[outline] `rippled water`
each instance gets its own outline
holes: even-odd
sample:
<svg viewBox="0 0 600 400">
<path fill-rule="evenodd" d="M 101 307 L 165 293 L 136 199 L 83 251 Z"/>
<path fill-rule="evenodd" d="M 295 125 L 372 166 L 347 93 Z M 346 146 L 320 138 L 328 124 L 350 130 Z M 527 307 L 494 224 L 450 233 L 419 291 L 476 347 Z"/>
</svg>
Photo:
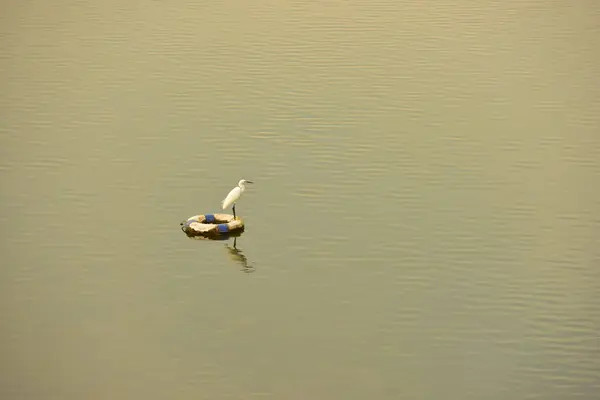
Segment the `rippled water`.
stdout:
<svg viewBox="0 0 600 400">
<path fill-rule="evenodd" d="M 143 4 L 89 1 L 16 2 L 1 13 L 0 223 L 2 227 L 0 395 L 6 399 L 260 399 L 401 399 L 595 399 L 600 391 L 600 291 L 599 91 L 597 83 L 600 9 L 591 2 L 538 1 L 401 3 L 383 0 L 372 2 L 148 2 Z M 241 177 L 254 180 L 236 209 L 248 226 L 236 243 L 192 240 L 179 231 L 179 221 L 192 215 L 217 211 L 222 198 Z"/>
</svg>

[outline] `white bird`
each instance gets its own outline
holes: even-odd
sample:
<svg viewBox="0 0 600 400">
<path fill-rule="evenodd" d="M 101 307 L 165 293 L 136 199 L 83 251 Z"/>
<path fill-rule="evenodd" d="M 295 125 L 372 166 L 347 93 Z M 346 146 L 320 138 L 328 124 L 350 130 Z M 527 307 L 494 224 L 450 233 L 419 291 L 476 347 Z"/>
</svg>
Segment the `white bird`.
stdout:
<svg viewBox="0 0 600 400">
<path fill-rule="evenodd" d="M 233 204 L 233 209 L 234 219 L 236 219 L 235 207 L 235 203 L 238 201 L 242 194 L 245 190 L 245 184 L 248 183 L 252 184 L 253 182 L 248 180 L 242 179 L 235 188 L 232 189 L 222 202 L 222 209 L 224 210 Z"/>
</svg>

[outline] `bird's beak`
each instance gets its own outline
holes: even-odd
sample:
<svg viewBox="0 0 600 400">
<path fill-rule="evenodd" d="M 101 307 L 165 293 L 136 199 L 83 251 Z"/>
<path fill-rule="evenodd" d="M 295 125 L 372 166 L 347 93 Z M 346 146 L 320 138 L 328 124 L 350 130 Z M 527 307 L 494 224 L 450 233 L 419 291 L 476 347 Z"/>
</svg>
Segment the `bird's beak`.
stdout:
<svg viewBox="0 0 600 400">
<path fill-rule="evenodd" d="M 254 184 L 253 183 L 255 182 L 251 181 L 248 181 L 247 179 L 246 183 Z"/>
</svg>

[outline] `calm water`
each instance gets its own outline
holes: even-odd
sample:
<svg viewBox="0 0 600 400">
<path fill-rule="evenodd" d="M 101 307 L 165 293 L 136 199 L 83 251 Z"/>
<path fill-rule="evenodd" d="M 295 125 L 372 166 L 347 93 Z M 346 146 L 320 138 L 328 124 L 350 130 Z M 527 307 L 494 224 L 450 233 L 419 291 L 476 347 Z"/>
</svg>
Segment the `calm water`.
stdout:
<svg viewBox="0 0 600 400">
<path fill-rule="evenodd" d="M 599 7 L 593 2 L 532 1 L 368 1 L 136 2 L 35 0 L 4 5 L 0 15 L 1 75 L 0 111 L 1 247 L 0 398 L 9 399 L 596 399 L 600 389 L 600 164 Z M 189 240 L 179 229 L 179 222 L 191 215 L 218 211 L 219 202 L 241 177 L 255 181 L 237 207 L 248 228 L 235 243 Z"/>
</svg>

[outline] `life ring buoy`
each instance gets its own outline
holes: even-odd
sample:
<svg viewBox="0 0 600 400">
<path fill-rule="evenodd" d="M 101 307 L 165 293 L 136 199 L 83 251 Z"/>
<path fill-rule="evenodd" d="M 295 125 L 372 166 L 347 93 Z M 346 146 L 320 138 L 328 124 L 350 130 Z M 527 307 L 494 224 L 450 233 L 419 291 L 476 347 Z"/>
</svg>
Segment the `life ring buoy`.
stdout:
<svg viewBox="0 0 600 400">
<path fill-rule="evenodd" d="M 203 215 L 197 215 L 189 218 L 181 223 L 181 229 L 189 236 L 215 237 L 240 233 L 244 230 L 244 223 L 240 218 L 234 219 L 234 215 L 224 214 L 207 214 Z"/>
</svg>

